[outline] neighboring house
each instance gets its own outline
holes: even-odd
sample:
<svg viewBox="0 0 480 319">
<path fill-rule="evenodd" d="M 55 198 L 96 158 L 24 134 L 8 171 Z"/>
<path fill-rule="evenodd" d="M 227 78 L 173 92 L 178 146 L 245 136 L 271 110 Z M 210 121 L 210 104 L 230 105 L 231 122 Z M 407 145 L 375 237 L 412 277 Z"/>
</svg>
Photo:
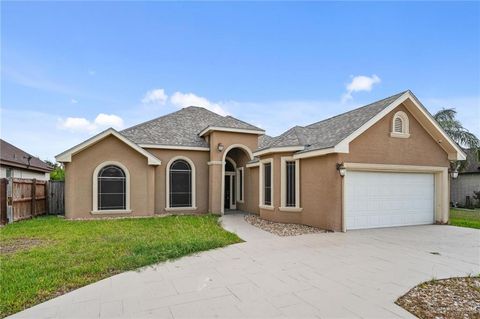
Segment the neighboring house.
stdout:
<svg viewBox="0 0 480 319">
<path fill-rule="evenodd" d="M 451 186 L 451 200 L 453 204 L 464 207 L 466 206 L 479 206 L 478 201 L 474 199 L 474 191 L 480 191 L 480 150 L 468 149 L 465 152 L 467 156 L 464 169 L 460 172 L 457 179 L 452 179 Z M 470 196 L 470 205 L 467 202 L 467 196 Z"/>
<path fill-rule="evenodd" d="M 7 142 L 0 139 L 0 178 L 6 178 L 10 177 L 43 180 L 50 180 L 50 173 L 52 169 L 48 164 Z"/>
<path fill-rule="evenodd" d="M 465 154 L 445 133 L 438 124 L 409 90 L 343 114 L 306 126 L 296 126 L 276 137 L 266 136 L 264 130 L 230 116 L 224 117 L 199 107 L 188 107 L 119 132 L 109 129 L 58 155 L 56 159 L 66 165 L 66 218 L 85 218 L 111 216 L 141 216 L 168 213 L 212 213 L 221 214 L 234 209 L 257 214 L 266 219 L 274 221 L 304 224 L 337 231 L 350 229 L 440 223 L 448 222 L 449 215 L 449 182 L 448 169 L 450 160 L 465 160 Z"/>
</svg>

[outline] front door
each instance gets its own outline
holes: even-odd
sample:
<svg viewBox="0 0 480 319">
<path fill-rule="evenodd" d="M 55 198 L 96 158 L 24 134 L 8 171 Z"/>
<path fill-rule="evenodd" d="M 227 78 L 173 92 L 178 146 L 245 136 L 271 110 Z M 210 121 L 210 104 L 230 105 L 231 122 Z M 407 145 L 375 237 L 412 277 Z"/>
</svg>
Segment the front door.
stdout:
<svg viewBox="0 0 480 319">
<path fill-rule="evenodd" d="M 235 173 L 233 173 L 228 172 L 225 176 L 225 182 L 224 187 L 225 185 L 224 198 L 224 209 L 236 209 L 235 186 Z"/>
</svg>

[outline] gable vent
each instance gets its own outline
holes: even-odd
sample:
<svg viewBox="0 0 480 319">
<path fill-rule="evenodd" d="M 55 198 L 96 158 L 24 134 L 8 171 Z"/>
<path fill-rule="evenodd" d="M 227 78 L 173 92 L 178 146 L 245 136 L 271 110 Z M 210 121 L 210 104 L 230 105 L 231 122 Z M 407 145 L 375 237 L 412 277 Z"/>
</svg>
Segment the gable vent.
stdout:
<svg viewBox="0 0 480 319">
<path fill-rule="evenodd" d="M 402 119 L 398 117 L 396 119 L 395 117 L 394 130 L 395 132 L 399 133 L 403 133 L 403 126 Z"/>
</svg>

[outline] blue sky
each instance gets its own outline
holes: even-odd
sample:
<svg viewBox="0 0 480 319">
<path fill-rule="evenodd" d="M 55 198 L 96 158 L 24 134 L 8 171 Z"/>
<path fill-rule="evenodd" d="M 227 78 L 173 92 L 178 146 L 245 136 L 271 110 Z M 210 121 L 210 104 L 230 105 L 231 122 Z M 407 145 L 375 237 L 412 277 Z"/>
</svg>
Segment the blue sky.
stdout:
<svg viewBox="0 0 480 319">
<path fill-rule="evenodd" d="M 229 114 L 265 128 L 270 135 L 276 135 L 294 125 L 308 124 L 410 88 L 432 113 L 443 107 L 456 107 L 459 118 L 467 128 L 480 136 L 480 4 L 472 2 L 346 3 L 217 3 L 103 2 L 40 2 L 1 2 L 1 137 L 43 159 L 52 159 L 57 154 L 109 126 L 123 128 L 174 111 L 192 103 L 225 114 Z"/>
</svg>

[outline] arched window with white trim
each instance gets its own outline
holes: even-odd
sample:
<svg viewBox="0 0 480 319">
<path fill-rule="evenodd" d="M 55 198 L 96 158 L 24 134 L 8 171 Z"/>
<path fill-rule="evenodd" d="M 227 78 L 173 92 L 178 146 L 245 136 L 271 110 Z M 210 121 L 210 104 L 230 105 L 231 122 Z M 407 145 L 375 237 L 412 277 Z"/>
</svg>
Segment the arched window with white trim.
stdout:
<svg viewBox="0 0 480 319">
<path fill-rule="evenodd" d="M 399 137 L 404 138 L 409 137 L 409 121 L 408 117 L 406 113 L 402 111 L 397 111 L 393 117 L 392 126 L 391 136 L 394 137 Z"/>
<path fill-rule="evenodd" d="M 93 209 L 92 213 L 99 212 L 106 212 L 110 211 L 115 212 L 126 212 L 130 210 L 130 176 L 127 168 L 121 163 L 110 161 L 99 164 L 94 171 L 93 178 Z"/>
<path fill-rule="evenodd" d="M 178 157 L 171 159 L 167 166 L 167 201 L 166 209 L 174 209 L 195 208 L 195 167 L 193 163 L 190 159 L 183 157 Z"/>
</svg>

